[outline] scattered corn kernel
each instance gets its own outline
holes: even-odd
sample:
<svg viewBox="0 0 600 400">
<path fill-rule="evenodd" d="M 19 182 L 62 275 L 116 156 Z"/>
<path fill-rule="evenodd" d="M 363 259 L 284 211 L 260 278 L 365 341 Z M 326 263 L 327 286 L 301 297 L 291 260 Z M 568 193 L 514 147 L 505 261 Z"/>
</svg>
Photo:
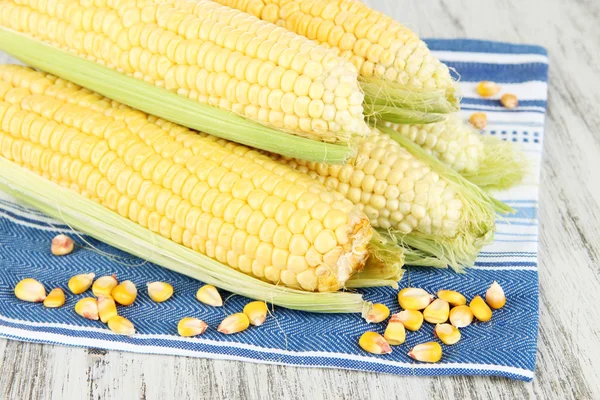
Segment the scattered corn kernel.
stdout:
<svg viewBox="0 0 600 400">
<path fill-rule="evenodd" d="M 156 302 L 163 302 L 167 300 L 172 296 L 174 291 L 173 287 L 169 283 L 163 282 L 153 282 L 147 284 L 148 289 L 148 293 L 151 299 Z"/>
<path fill-rule="evenodd" d="M 517 107 L 518 107 L 518 98 L 513 94 L 505 94 L 501 97 L 500 101 L 503 106 L 508 109 L 513 109 Z"/>
<path fill-rule="evenodd" d="M 359 338 L 359 344 L 362 349 L 370 353 L 375 354 L 388 354 L 392 352 L 392 349 L 389 343 L 379 333 L 373 332 L 366 332 Z"/>
<path fill-rule="evenodd" d="M 222 321 L 218 328 L 218 331 L 225 334 L 231 334 L 240 332 L 246 330 L 249 326 L 250 322 L 248 316 L 243 313 L 236 313 L 229 316 Z"/>
<path fill-rule="evenodd" d="M 254 301 L 249 303 L 244 307 L 243 312 L 247 316 L 249 320 L 251 325 L 256 326 L 260 326 L 265 322 L 268 311 L 266 303 L 262 301 Z"/>
<path fill-rule="evenodd" d="M 448 290 L 441 290 L 437 292 L 437 297 L 448 302 L 451 306 L 455 307 L 457 306 L 466 305 L 467 301 L 465 297 L 460 293 L 456 291 Z"/>
<path fill-rule="evenodd" d="M 62 306 L 65 302 L 65 296 L 64 291 L 60 288 L 54 288 L 43 301 L 43 305 L 48 308 L 57 308 Z"/>
<path fill-rule="evenodd" d="M 493 283 L 487 291 L 485 299 L 487 304 L 494 309 L 499 309 L 503 307 L 506 303 L 506 299 L 505 294 L 501 286 L 495 281 Z"/>
<path fill-rule="evenodd" d="M 473 113 L 469 118 L 469 122 L 476 128 L 481 130 L 485 128 L 487 125 L 487 116 L 485 113 L 481 112 L 476 112 L 478 113 Z"/>
<path fill-rule="evenodd" d="M 69 254 L 73 251 L 74 245 L 74 241 L 69 237 L 63 234 L 55 236 L 52 240 L 51 247 L 51 251 L 53 255 L 60 256 Z"/>
<path fill-rule="evenodd" d="M 196 318 L 188 317 L 180 320 L 178 324 L 178 335 L 185 337 L 191 337 L 195 336 L 200 335 L 205 332 L 208 326 L 205 322 Z"/>
<path fill-rule="evenodd" d="M 418 361 L 434 363 L 440 361 L 442 354 L 442 349 L 440 344 L 436 342 L 429 342 L 421 344 L 414 347 L 407 355 Z"/>
<path fill-rule="evenodd" d="M 401 307 L 406 310 L 423 310 L 433 301 L 434 297 L 422 289 L 416 288 L 406 288 L 401 290 L 398 294 L 398 300 Z"/>
<path fill-rule="evenodd" d="M 389 317 L 390 311 L 388 307 L 383 304 L 378 303 L 374 304 L 367 314 L 365 318 L 368 323 L 379 323 L 383 321 Z"/>
<path fill-rule="evenodd" d="M 42 302 L 46 297 L 46 291 L 43 285 L 38 281 L 32 278 L 25 278 L 18 283 L 15 287 L 14 292 L 16 297 L 22 301 L 35 302 Z"/>
<path fill-rule="evenodd" d="M 98 307 L 98 311 L 100 319 L 104 323 L 106 323 L 114 316 L 118 315 L 117 310 L 116 304 L 113 298 L 109 296 L 104 296 L 100 295 L 97 300 Z"/>
<path fill-rule="evenodd" d="M 470 303 L 469 306 L 475 318 L 476 318 L 480 321 L 485 322 L 489 321 L 492 317 L 492 311 L 490 308 L 480 296 L 476 296 Z"/>
<path fill-rule="evenodd" d="M 135 300 L 137 296 L 137 289 L 134 283 L 129 280 L 126 280 L 115 287 L 111 292 L 113 299 L 119 304 L 125 306 L 131 305 Z"/>
<path fill-rule="evenodd" d="M 405 328 L 411 331 L 416 331 L 420 329 L 422 325 L 424 320 L 423 315 L 421 311 L 413 310 L 404 310 L 397 314 L 399 320 L 401 321 Z"/>
<path fill-rule="evenodd" d="M 135 333 L 135 329 L 133 323 L 127 319 L 121 316 L 116 315 L 108 320 L 108 326 L 110 330 L 116 333 L 123 335 L 132 335 Z"/>
<path fill-rule="evenodd" d="M 450 310 L 449 320 L 451 324 L 458 328 L 463 328 L 469 326 L 472 322 L 473 318 L 473 314 L 470 307 L 466 305 L 455 307 Z"/>
<path fill-rule="evenodd" d="M 68 286 L 71 292 L 76 295 L 83 293 L 91 287 L 95 275 L 93 272 L 88 274 L 81 274 L 71 277 L 68 283 Z"/>
<path fill-rule="evenodd" d="M 461 334 L 459 330 L 455 326 L 445 323 L 443 324 L 437 324 L 434 331 L 435 336 L 439 338 L 444 344 L 448 345 L 452 345 L 458 342 L 461 338 Z"/>
<path fill-rule="evenodd" d="M 93 294 L 97 297 L 101 296 L 111 296 L 112 291 L 118 284 L 118 282 L 115 275 L 106 275 L 108 276 L 103 276 L 97 279 L 93 282 L 92 289 Z"/>
<path fill-rule="evenodd" d="M 390 345 L 399 345 L 404 343 L 406 339 L 406 333 L 405 328 L 398 315 L 399 314 L 395 314 L 391 317 L 384 333 L 384 337 Z"/>
<path fill-rule="evenodd" d="M 222 299 L 216 287 L 212 285 L 204 285 L 197 291 L 196 298 L 200 301 L 208 305 L 219 307 L 223 305 Z"/>
<path fill-rule="evenodd" d="M 481 81 L 477 86 L 476 90 L 479 95 L 483 97 L 490 97 L 495 95 L 500 92 L 500 87 L 497 83 L 490 81 Z"/>
<path fill-rule="evenodd" d="M 85 318 L 93 320 L 98 320 L 99 318 L 98 306 L 97 302 L 95 298 L 88 297 L 80 300 L 75 304 L 75 309 L 76 313 Z"/>
<path fill-rule="evenodd" d="M 434 324 L 439 324 L 444 323 L 448 320 L 450 309 L 449 304 L 447 301 L 440 299 L 435 299 L 423 312 L 423 316 L 425 321 Z"/>
</svg>

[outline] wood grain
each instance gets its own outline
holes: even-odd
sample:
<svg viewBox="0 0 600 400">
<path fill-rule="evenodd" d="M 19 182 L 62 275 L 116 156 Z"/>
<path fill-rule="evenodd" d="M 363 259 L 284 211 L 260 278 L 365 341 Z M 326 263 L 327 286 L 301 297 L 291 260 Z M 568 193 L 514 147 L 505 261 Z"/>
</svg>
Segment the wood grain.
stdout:
<svg viewBox="0 0 600 400">
<path fill-rule="evenodd" d="M 550 93 L 545 145 L 545 157 L 542 169 L 540 271 L 540 331 L 536 377 L 533 383 L 477 377 L 438 377 L 430 378 L 400 377 L 359 372 L 260 365 L 238 362 L 85 350 L 0 340 L 0 398 L 15 399 L 125 399 L 207 398 L 250 399 L 357 399 L 361 398 L 382 399 L 400 398 L 421 399 L 600 399 L 600 323 L 597 306 L 600 302 L 600 185 L 597 177 L 600 149 L 600 61 L 598 50 L 600 46 L 600 2 L 593 0 L 430 0 L 398 1 L 370 0 L 369 4 L 401 20 L 425 37 L 466 37 L 539 44 L 548 48 L 550 53 Z"/>
</svg>

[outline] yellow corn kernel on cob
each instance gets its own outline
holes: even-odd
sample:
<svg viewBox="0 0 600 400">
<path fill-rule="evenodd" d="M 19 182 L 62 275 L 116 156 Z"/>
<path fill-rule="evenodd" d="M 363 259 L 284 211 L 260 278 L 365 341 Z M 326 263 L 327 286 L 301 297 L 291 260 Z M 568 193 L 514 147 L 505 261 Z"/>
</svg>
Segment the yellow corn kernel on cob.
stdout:
<svg viewBox="0 0 600 400">
<path fill-rule="evenodd" d="M 1 156 L 97 202 L 152 231 L 246 273 L 269 282 L 310 291 L 335 291 L 342 288 L 351 275 L 363 267 L 367 258 L 372 229 L 365 215 L 340 194 L 329 190 L 310 178 L 243 146 L 194 132 L 121 105 L 60 79 L 21 66 L 0 66 L 0 152 Z"/>
<path fill-rule="evenodd" d="M 102 8 L 98 4 L 84 5 L 77 0 L 61 0 L 46 3 L 32 0 L 4 1 L 0 1 L 0 25 L 31 36 L 112 69 L 202 103 L 221 108 L 284 131 L 324 141 L 348 143 L 353 135 L 367 134 L 362 105 L 364 97 L 358 85 L 356 68 L 334 53 L 303 37 L 249 15 L 208 0 L 176 0 L 102 1 Z"/>
</svg>

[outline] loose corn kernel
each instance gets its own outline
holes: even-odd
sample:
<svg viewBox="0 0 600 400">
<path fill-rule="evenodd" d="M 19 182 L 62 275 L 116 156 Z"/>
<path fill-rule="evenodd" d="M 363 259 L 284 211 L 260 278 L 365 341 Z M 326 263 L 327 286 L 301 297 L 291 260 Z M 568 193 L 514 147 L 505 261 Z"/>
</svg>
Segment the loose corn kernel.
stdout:
<svg viewBox="0 0 600 400">
<path fill-rule="evenodd" d="M 60 288 L 54 288 L 43 301 L 44 306 L 48 308 L 57 308 L 62 306 L 65 302 L 65 296 L 64 291 Z"/>
<path fill-rule="evenodd" d="M 497 83 L 489 81 L 481 81 L 477 86 L 476 90 L 479 95 L 483 97 L 490 97 L 495 95 L 500 92 L 500 87 Z"/>
<path fill-rule="evenodd" d="M 111 295 L 116 302 L 121 305 L 126 306 L 131 305 L 135 300 L 137 296 L 137 289 L 134 283 L 129 280 L 126 280 L 118 285 L 111 291 Z"/>
<path fill-rule="evenodd" d="M 469 305 L 470 309 L 474 316 L 476 318 L 480 321 L 485 322 L 489 321 L 492 317 L 492 311 L 490 308 L 480 296 L 475 296 L 477 297 L 473 298 Z"/>
<path fill-rule="evenodd" d="M 437 297 L 448 302 L 451 306 L 455 307 L 465 305 L 467 304 L 467 300 L 463 295 L 456 291 L 448 290 L 441 290 L 437 292 Z"/>
<path fill-rule="evenodd" d="M 500 101 L 503 106 L 508 109 L 513 109 L 517 107 L 518 107 L 518 98 L 513 94 L 505 94 L 501 97 Z"/>
<path fill-rule="evenodd" d="M 478 113 L 473 113 L 469 118 L 469 122 L 476 128 L 481 130 L 485 128 L 487 125 L 487 116 L 485 113 L 481 112 L 476 112 Z"/>
<path fill-rule="evenodd" d="M 443 324 L 437 324 L 435 328 L 434 327 L 434 332 L 435 336 L 439 338 L 444 344 L 448 345 L 452 345 L 458 342 L 461 338 L 461 334 L 459 330 L 455 326 L 445 323 Z"/>
<path fill-rule="evenodd" d="M 229 316 L 222 321 L 217 330 L 222 333 L 227 334 L 231 334 L 240 332 L 246 330 L 249 326 L 250 322 L 248 316 L 243 313 L 236 313 Z"/>
<path fill-rule="evenodd" d="M 118 334 L 125 335 L 132 335 L 135 333 L 135 329 L 133 323 L 127 319 L 121 316 L 116 315 L 108 320 L 108 326 L 110 330 Z"/>
<path fill-rule="evenodd" d="M 97 279 L 93 282 L 92 289 L 93 294 L 97 297 L 102 296 L 111 296 L 112 291 L 118 284 L 118 282 L 115 275 L 110 275 L 106 276 L 103 276 Z"/>
<path fill-rule="evenodd" d="M 383 304 L 378 303 L 374 304 L 367 314 L 365 318 L 368 323 L 379 323 L 383 321 L 389 317 L 390 311 L 388 307 Z"/>
<path fill-rule="evenodd" d="M 107 323 L 110 319 L 118 314 L 116 304 L 113 298 L 109 296 L 104 296 L 100 295 L 97 300 L 98 307 L 98 311 L 100 319 L 103 323 Z"/>
<path fill-rule="evenodd" d="M 384 333 L 384 337 L 390 345 L 399 345 L 404 343 L 406 339 L 406 333 L 405 328 L 403 324 L 400 319 L 398 314 L 395 314 L 391 317 Z"/>
<path fill-rule="evenodd" d="M 262 301 L 254 301 L 249 303 L 244 307 L 243 312 L 247 316 L 249 320 L 251 325 L 258 326 L 262 325 L 265 322 L 268 311 L 266 303 Z"/>
<path fill-rule="evenodd" d="M 433 301 L 434 297 L 422 289 L 416 288 L 405 288 L 398 293 L 398 300 L 401 307 L 406 310 L 423 310 Z"/>
<path fill-rule="evenodd" d="M 95 275 L 93 272 L 88 274 L 79 274 L 71 277 L 68 283 L 68 286 L 71 292 L 76 295 L 83 293 L 91 287 Z"/>
<path fill-rule="evenodd" d="M 98 320 L 99 318 L 98 306 L 97 302 L 95 298 L 88 297 L 80 300 L 75 304 L 75 309 L 76 313 L 85 318 L 93 320 Z"/>
<path fill-rule="evenodd" d="M 455 307 L 450 310 L 449 320 L 451 324 L 458 328 L 463 328 L 469 326 L 472 322 L 473 318 L 473 314 L 470 307 L 466 305 Z"/>
<path fill-rule="evenodd" d="M 42 302 L 46 297 L 46 291 L 43 285 L 38 281 L 31 278 L 27 278 L 22 280 L 16 285 L 14 290 L 15 296 L 19 299 L 23 301 L 34 302 Z"/>
<path fill-rule="evenodd" d="M 447 301 L 440 299 L 435 299 L 423 312 L 424 320 L 430 323 L 437 324 L 445 323 L 448 319 L 450 310 L 449 304 Z"/>
<path fill-rule="evenodd" d="M 222 299 L 216 287 L 212 285 L 204 285 L 197 291 L 196 298 L 200 301 L 208 305 L 219 307 L 223 305 Z"/>
<path fill-rule="evenodd" d="M 205 332 L 208 326 L 205 322 L 199 319 L 190 317 L 187 317 L 180 320 L 178 324 L 178 335 L 185 337 L 191 337 L 195 336 L 200 335 Z"/>
<path fill-rule="evenodd" d="M 172 296 L 174 291 L 173 287 L 169 283 L 163 282 L 153 282 L 147 284 L 148 289 L 148 293 L 151 299 L 156 302 L 163 302 L 167 300 Z"/>
<path fill-rule="evenodd" d="M 404 310 L 397 314 L 400 321 L 401 321 L 405 328 L 411 331 L 416 331 L 420 329 L 422 325 L 424 320 L 423 315 L 421 311 L 413 310 Z"/>
<path fill-rule="evenodd" d="M 359 338 L 359 344 L 362 349 L 370 353 L 375 354 L 388 354 L 392 352 L 392 349 L 389 343 L 379 333 L 373 332 L 366 332 Z"/>
<path fill-rule="evenodd" d="M 73 250 L 74 246 L 74 242 L 71 238 L 63 234 L 55 236 L 52 240 L 51 247 L 51 251 L 53 255 L 60 256 L 70 254 Z"/>
<path fill-rule="evenodd" d="M 415 346 L 408 354 L 408 356 L 418 361 L 434 363 L 439 361 L 442 357 L 442 349 L 440 344 L 436 342 L 428 342 Z"/>
<path fill-rule="evenodd" d="M 485 299 L 487 304 L 494 309 L 499 309 L 503 307 L 506 303 L 506 299 L 505 294 L 501 286 L 495 281 L 493 283 L 487 291 Z"/>
</svg>

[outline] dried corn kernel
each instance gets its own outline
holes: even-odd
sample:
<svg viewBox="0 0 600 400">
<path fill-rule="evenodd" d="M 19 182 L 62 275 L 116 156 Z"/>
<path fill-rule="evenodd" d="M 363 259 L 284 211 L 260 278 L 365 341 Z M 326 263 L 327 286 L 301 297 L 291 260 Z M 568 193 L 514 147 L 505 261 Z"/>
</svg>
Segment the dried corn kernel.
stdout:
<svg viewBox="0 0 600 400">
<path fill-rule="evenodd" d="M 373 332 L 366 332 L 359 338 L 359 344 L 362 349 L 370 353 L 375 354 L 387 354 L 392 352 L 392 349 L 390 345 L 379 333 Z"/>
<path fill-rule="evenodd" d="M 421 311 L 413 310 L 404 310 L 397 314 L 396 314 L 406 329 L 412 331 L 416 331 L 420 329 L 422 325 L 424 320 L 423 315 Z"/>
<path fill-rule="evenodd" d="M 83 293 L 91 287 L 95 275 L 93 272 L 88 274 L 81 274 L 71 277 L 68 283 L 68 286 L 71 292 L 76 295 Z"/>
<path fill-rule="evenodd" d="M 116 315 L 108 320 L 108 326 L 110 330 L 116 333 L 123 335 L 132 335 L 135 333 L 135 329 L 133 323 L 127 319 L 121 316 Z"/>
<path fill-rule="evenodd" d="M 75 305 L 75 309 L 76 313 L 85 318 L 93 320 L 98 320 L 99 318 L 98 306 L 97 302 L 95 298 L 87 297 L 89 298 L 84 298 L 78 301 Z"/>
<path fill-rule="evenodd" d="M 435 299 L 423 312 L 424 320 L 430 323 L 437 324 L 445 323 L 448 319 L 450 310 L 449 304 L 447 301 L 440 299 Z"/>
<path fill-rule="evenodd" d="M 434 297 L 422 289 L 416 288 L 406 288 L 401 290 L 398 294 L 398 300 L 401 307 L 406 310 L 423 310 L 433 301 Z"/>
<path fill-rule="evenodd" d="M 101 296 L 111 296 L 112 291 L 118 284 L 118 282 L 115 275 L 110 275 L 106 276 L 103 276 L 97 279 L 93 282 L 92 289 L 93 294 L 97 297 Z"/>
<path fill-rule="evenodd" d="M 180 320 L 178 324 L 178 335 L 185 337 L 191 337 L 195 336 L 200 335 L 205 332 L 208 326 L 205 322 L 196 318 L 188 317 Z"/>
<path fill-rule="evenodd" d="M 407 355 L 418 361 L 434 363 L 439 361 L 442 357 L 442 349 L 440 344 L 436 342 L 429 342 L 421 344 L 414 347 Z"/>
<path fill-rule="evenodd" d="M 478 113 L 473 113 L 469 118 L 469 122 L 476 128 L 481 130 L 485 128 L 487 125 L 487 116 L 485 113 L 481 112 L 476 112 Z"/>
<path fill-rule="evenodd" d="M 475 318 L 476 318 L 480 321 L 485 322 L 489 321 L 492 317 L 492 311 L 490 308 L 480 296 L 476 296 L 470 303 L 469 306 Z"/>
<path fill-rule="evenodd" d="M 472 322 L 473 318 L 473 314 L 469 306 L 465 305 L 461 306 L 455 307 L 450 310 L 449 320 L 451 324 L 458 328 L 463 328 L 469 326 Z"/>
<path fill-rule="evenodd" d="M 389 317 L 390 311 L 388 307 L 383 304 L 376 303 L 378 304 L 374 304 L 367 314 L 365 318 L 368 323 L 379 323 L 383 321 Z"/>
<path fill-rule="evenodd" d="M 489 81 L 481 81 L 477 86 L 476 90 L 478 94 L 482 97 L 490 97 L 495 95 L 500 92 L 500 87 L 497 83 Z"/>
<path fill-rule="evenodd" d="M 65 296 L 64 291 L 60 288 L 54 288 L 43 301 L 44 306 L 48 308 L 57 308 L 62 306 L 65 302 Z"/>
<path fill-rule="evenodd" d="M 229 316 L 222 321 L 218 328 L 218 331 L 225 334 L 231 334 L 240 332 L 246 330 L 249 326 L 250 322 L 248 317 L 243 313 L 236 313 Z"/>
<path fill-rule="evenodd" d="M 148 289 L 148 293 L 151 299 L 156 302 L 163 302 L 167 300 L 172 296 L 174 291 L 173 287 L 169 283 L 163 282 L 153 282 L 147 284 Z"/>
<path fill-rule="evenodd" d="M 505 294 L 501 286 L 495 281 L 493 283 L 487 291 L 485 299 L 487 304 L 494 309 L 499 309 L 503 307 L 506 303 L 506 299 Z"/>
<path fill-rule="evenodd" d="M 508 109 L 513 109 L 517 107 L 518 107 L 518 98 L 513 94 L 505 94 L 501 97 L 500 101 L 503 106 Z"/>
<path fill-rule="evenodd" d="M 218 307 L 223 305 L 222 299 L 216 287 L 212 285 L 204 285 L 197 291 L 196 298 L 200 301 L 208 305 Z"/>
<path fill-rule="evenodd" d="M 390 345 L 399 345 L 404 343 L 406 339 L 406 333 L 405 328 L 397 313 L 391 317 L 387 327 L 384 333 L 384 337 Z"/>
<path fill-rule="evenodd" d="M 256 326 L 260 326 L 265 322 L 268 311 L 266 303 L 262 301 L 254 301 L 249 303 L 244 307 L 243 311 L 249 319 L 251 325 Z"/>
<path fill-rule="evenodd" d="M 437 324 L 435 328 L 434 327 L 434 332 L 435 336 L 439 338 L 444 344 L 448 345 L 452 345 L 458 342 L 461 338 L 461 334 L 459 330 L 455 326 L 445 323 L 443 324 Z"/>
<path fill-rule="evenodd" d="M 118 315 L 117 310 L 116 304 L 113 298 L 109 296 L 104 296 L 100 295 L 97 300 L 98 307 L 98 311 L 100 319 L 104 323 L 106 323 L 114 316 Z"/>
<path fill-rule="evenodd" d="M 137 289 L 134 283 L 129 280 L 126 280 L 118 285 L 111 291 L 111 295 L 116 302 L 121 305 L 126 306 L 131 305 L 135 300 L 137 296 Z"/>
<path fill-rule="evenodd" d="M 55 236 L 52 240 L 51 247 L 51 251 L 53 255 L 60 256 L 69 254 L 73 251 L 74 245 L 74 241 L 69 237 L 63 234 Z"/>
<path fill-rule="evenodd" d="M 457 306 L 466 305 L 467 303 L 466 297 L 456 291 L 448 290 L 441 290 L 437 292 L 437 297 L 448 302 L 451 306 L 455 307 Z"/>
<path fill-rule="evenodd" d="M 16 285 L 14 290 L 15 296 L 19 299 L 23 301 L 34 302 L 42 302 L 46 297 L 46 291 L 43 285 L 38 281 L 31 278 L 27 278 L 22 280 Z"/>
</svg>

